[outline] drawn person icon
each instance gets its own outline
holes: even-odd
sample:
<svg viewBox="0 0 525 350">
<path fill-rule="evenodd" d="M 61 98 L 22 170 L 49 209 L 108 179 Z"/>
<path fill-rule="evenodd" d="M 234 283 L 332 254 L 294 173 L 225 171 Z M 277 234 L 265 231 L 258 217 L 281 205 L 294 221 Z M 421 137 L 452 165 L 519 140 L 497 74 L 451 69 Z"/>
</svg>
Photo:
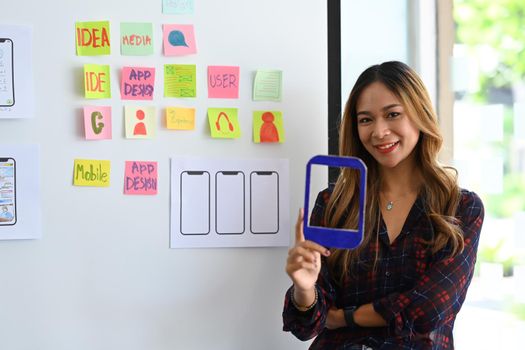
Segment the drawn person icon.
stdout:
<svg viewBox="0 0 525 350">
<path fill-rule="evenodd" d="M 263 123 L 260 129 L 260 142 L 279 142 L 279 134 L 277 129 L 274 123 L 275 118 L 272 112 L 265 112 L 262 116 Z"/>
<path fill-rule="evenodd" d="M 9 211 L 6 205 L 2 206 L 2 210 L 0 214 L 0 221 L 11 221 L 13 218 L 13 216 Z"/>
<path fill-rule="evenodd" d="M 147 135 L 146 127 L 144 123 L 145 122 L 139 122 L 135 125 L 133 135 Z M 138 120 L 144 120 L 145 116 L 145 114 L 143 110 L 137 110 L 136 112 L 136 116 Z"/>
</svg>

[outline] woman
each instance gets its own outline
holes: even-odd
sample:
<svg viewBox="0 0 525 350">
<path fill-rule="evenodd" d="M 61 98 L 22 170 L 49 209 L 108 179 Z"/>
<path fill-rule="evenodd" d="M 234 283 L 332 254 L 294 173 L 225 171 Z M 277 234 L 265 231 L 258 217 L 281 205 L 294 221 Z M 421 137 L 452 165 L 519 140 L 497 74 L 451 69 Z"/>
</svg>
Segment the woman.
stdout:
<svg viewBox="0 0 525 350">
<path fill-rule="evenodd" d="M 296 225 L 296 244 L 289 252 L 286 269 L 294 285 L 286 293 L 283 317 L 285 331 L 290 331 L 302 341 L 316 337 L 310 349 L 453 349 L 452 331 L 455 318 L 461 307 L 473 274 L 480 232 L 484 214 L 482 202 L 476 194 L 459 188 L 455 171 L 438 163 L 437 158 L 442 142 L 436 116 L 422 81 L 411 68 L 400 62 L 386 62 L 369 68 L 360 75 L 347 101 L 341 127 L 340 155 L 360 157 L 368 166 L 367 202 L 364 240 L 355 250 L 335 249 L 329 250 L 313 242 L 304 240 L 301 212 Z M 357 228 L 359 179 L 351 169 L 343 169 L 335 185 L 319 194 L 310 219 L 312 225 L 345 228 Z"/>
</svg>

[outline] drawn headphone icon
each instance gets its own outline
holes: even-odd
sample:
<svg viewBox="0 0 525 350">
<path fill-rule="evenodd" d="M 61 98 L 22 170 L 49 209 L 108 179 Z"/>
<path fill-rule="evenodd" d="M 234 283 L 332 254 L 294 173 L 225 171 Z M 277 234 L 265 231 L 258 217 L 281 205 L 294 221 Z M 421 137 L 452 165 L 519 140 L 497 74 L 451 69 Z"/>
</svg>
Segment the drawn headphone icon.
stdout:
<svg viewBox="0 0 525 350">
<path fill-rule="evenodd" d="M 227 114 L 223 112 L 220 112 L 216 120 L 216 127 L 219 132 L 220 130 L 220 119 L 223 115 L 225 117 L 228 123 L 228 127 L 231 132 L 235 131 L 234 130 L 234 127 L 232 123 L 231 123 Z"/>
</svg>

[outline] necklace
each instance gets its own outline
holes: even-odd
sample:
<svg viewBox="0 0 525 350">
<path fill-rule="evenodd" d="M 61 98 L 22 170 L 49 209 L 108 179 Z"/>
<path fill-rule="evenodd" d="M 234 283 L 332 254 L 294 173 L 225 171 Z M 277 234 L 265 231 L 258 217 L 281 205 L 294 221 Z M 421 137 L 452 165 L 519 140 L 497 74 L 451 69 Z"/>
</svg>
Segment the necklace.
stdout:
<svg viewBox="0 0 525 350">
<path fill-rule="evenodd" d="M 381 194 L 385 200 L 386 202 L 385 210 L 390 211 L 394 208 L 394 204 L 398 202 L 410 194 L 412 193 L 408 192 L 399 197 L 398 199 L 394 200 L 386 200 L 385 196 L 382 192 Z"/>
</svg>

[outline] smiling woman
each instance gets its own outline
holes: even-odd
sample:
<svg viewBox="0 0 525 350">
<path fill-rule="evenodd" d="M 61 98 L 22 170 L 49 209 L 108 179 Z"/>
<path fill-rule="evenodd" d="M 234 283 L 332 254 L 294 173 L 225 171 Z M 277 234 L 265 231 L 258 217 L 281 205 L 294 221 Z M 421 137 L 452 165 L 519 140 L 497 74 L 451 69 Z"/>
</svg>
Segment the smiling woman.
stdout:
<svg viewBox="0 0 525 350">
<path fill-rule="evenodd" d="M 403 62 L 391 61 L 369 67 L 360 75 L 349 96 L 342 121 L 339 150 L 340 155 L 359 157 L 366 163 L 368 170 L 365 228 L 363 243 L 355 250 L 335 249 L 329 250 L 304 238 L 300 215 L 296 229 L 296 244 L 289 252 L 286 269 L 293 283 L 286 295 L 283 315 L 284 329 L 304 340 L 317 336 L 310 349 L 357 348 L 364 346 L 379 349 L 453 349 L 452 331 L 455 318 L 461 307 L 473 274 L 480 232 L 484 215 L 483 204 L 475 193 L 459 188 L 454 170 L 442 166 L 437 159 L 442 139 L 429 96 L 419 76 Z M 359 188 L 357 175 L 343 168 L 334 186 L 320 193 L 311 217 L 311 225 L 338 228 L 356 227 Z"/>
</svg>

